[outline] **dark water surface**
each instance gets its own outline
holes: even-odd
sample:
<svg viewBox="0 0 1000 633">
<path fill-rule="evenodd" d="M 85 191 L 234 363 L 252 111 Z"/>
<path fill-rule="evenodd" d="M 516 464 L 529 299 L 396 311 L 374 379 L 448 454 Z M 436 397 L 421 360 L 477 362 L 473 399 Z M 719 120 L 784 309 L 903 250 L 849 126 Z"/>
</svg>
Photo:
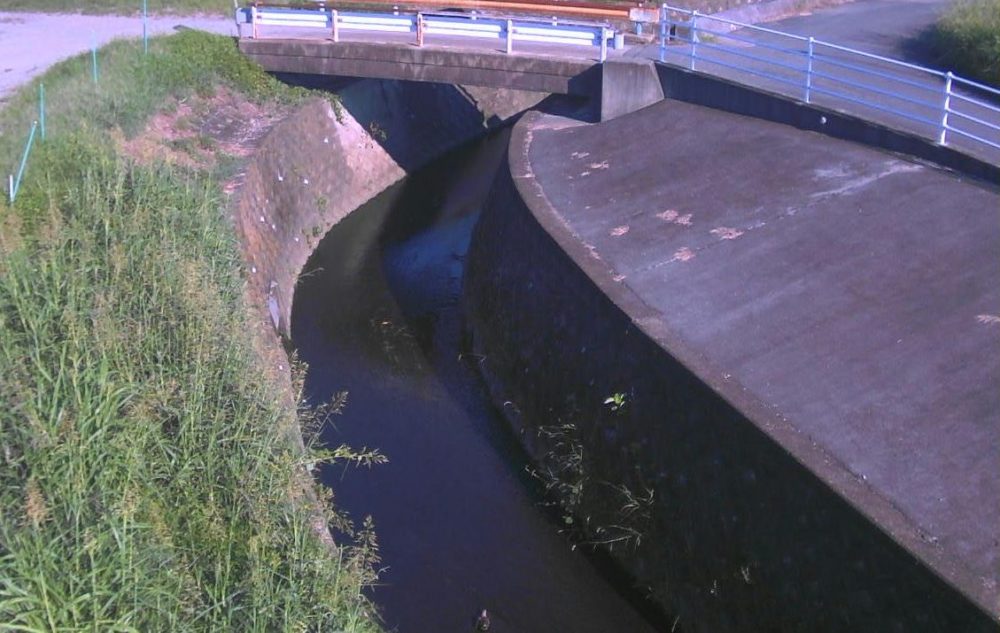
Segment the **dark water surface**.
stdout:
<svg viewBox="0 0 1000 633">
<path fill-rule="evenodd" d="M 337 504 L 359 522 L 367 513 L 373 516 L 386 571 L 373 595 L 390 627 L 404 633 L 470 632 L 479 609 L 488 608 L 494 633 L 531 632 L 640 632 L 653 630 L 580 553 L 572 550 L 526 480 L 524 456 L 492 405 L 474 370 L 475 359 L 461 352 L 462 329 L 460 299 L 465 253 L 482 203 L 507 145 L 506 131 L 450 155 L 373 200 L 335 227 L 323 240 L 306 269 L 312 271 L 296 290 L 292 340 L 309 367 L 305 388 L 312 403 L 328 402 L 339 391 L 349 392 L 347 407 L 323 437 L 329 444 L 378 447 L 391 461 L 372 470 L 329 468 L 320 475 L 334 488 Z"/>
</svg>

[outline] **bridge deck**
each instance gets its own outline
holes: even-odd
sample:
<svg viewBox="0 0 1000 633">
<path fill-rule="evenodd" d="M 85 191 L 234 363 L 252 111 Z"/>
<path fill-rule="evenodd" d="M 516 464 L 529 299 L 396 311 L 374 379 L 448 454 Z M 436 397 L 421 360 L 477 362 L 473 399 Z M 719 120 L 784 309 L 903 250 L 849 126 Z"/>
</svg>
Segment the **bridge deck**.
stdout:
<svg viewBox="0 0 1000 633">
<path fill-rule="evenodd" d="M 559 56 L 557 50 L 576 48 L 536 44 L 531 47 L 532 52 L 509 55 L 496 50 L 492 44 L 475 47 L 447 45 L 447 39 L 432 46 L 417 47 L 411 43 L 366 41 L 358 40 L 336 42 L 313 39 L 240 39 L 239 44 L 241 52 L 270 72 L 282 72 L 337 76 L 437 82 L 524 90 L 560 94 L 591 95 L 599 91 L 600 63 L 585 57 Z"/>
<path fill-rule="evenodd" d="M 693 363 L 703 379 L 742 411 L 775 411 L 791 433 L 817 449 L 796 456 L 828 482 L 846 478 L 856 483 L 838 489 L 848 500 L 990 612 L 996 610 L 1000 577 L 1000 257 L 1000 195 L 994 187 L 875 150 L 786 127 L 669 100 L 611 122 L 587 126 L 552 117 L 543 118 L 532 132 L 528 156 L 533 178 L 571 233 L 614 271 L 615 279 L 659 313 L 671 339 L 698 357 Z M 640 129 L 645 152 L 628 142 Z"/>
</svg>

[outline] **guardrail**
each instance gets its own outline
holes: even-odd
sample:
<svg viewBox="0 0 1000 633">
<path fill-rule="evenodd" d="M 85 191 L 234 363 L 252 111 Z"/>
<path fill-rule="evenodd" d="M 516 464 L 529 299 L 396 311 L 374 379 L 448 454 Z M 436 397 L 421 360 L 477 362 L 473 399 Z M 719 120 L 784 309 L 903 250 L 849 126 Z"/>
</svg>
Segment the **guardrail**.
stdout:
<svg viewBox="0 0 1000 633">
<path fill-rule="evenodd" d="M 832 102 L 844 101 L 861 108 L 876 112 L 943 145 L 950 145 L 958 136 L 962 144 L 993 155 L 1000 147 L 1000 90 L 945 72 L 938 71 L 822 41 L 686 10 L 663 4 L 660 18 L 660 61 L 672 61 L 693 70 L 706 66 L 721 74 L 749 75 L 781 92 L 790 93 L 811 104 L 818 96 Z M 670 46 L 674 40 L 688 46 Z"/>
<path fill-rule="evenodd" d="M 281 0 L 249 0 L 246 6 L 304 9 L 323 9 L 335 4 L 339 9 L 369 12 L 398 12 L 401 7 L 411 13 L 440 11 L 442 6 L 447 6 L 451 10 L 456 9 L 485 13 L 548 16 L 557 15 L 575 19 L 628 20 L 637 6 L 635 2 L 626 0 L 448 0 L 447 5 L 435 4 L 427 0 L 324 0 L 285 2 Z M 658 16 L 659 8 L 653 4 L 652 11 Z"/>
<path fill-rule="evenodd" d="M 288 27 L 322 29 L 328 31 L 333 42 L 340 41 L 342 33 L 351 31 L 396 34 L 412 34 L 418 46 L 423 46 L 427 37 L 444 36 L 463 37 L 502 42 L 506 53 L 512 54 L 515 41 L 599 48 L 599 61 L 606 61 L 609 40 L 613 40 L 615 32 L 609 25 L 550 18 L 546 19 L 517 17 L 511 18 L 452 12 L 426 13 L 377 13 L 350 11 L 323 8 L 307 9 L 254 6 L 236 9 L 236 24 L 250 24 L 252 38 L 260 38 L 262 27 Z"/>
</svg>

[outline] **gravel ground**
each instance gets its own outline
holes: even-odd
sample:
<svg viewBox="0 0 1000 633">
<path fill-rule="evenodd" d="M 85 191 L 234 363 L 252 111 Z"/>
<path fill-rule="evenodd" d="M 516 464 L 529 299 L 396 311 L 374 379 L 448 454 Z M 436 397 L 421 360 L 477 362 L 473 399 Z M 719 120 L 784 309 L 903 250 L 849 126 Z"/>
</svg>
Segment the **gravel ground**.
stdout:
<svg viewBox="0 0 1000 633">
<path fill-rule="evenodd" d="M 88 50 L 94 41 L 101 46 L 117 38 L 142 37 L 142 21 L 140 17 L 102 16 L 71 14 L 53 14 L 10 12 L 0 12 L 0 108 L 4 104 L 16 87 L 45 71 L 50 65 Z M 236 36 L 236 25 L 232 19 L 204 16 L 151 16 L 148 21 L 150 35 L 168 33 L 180 26 Z"/>
</svg>

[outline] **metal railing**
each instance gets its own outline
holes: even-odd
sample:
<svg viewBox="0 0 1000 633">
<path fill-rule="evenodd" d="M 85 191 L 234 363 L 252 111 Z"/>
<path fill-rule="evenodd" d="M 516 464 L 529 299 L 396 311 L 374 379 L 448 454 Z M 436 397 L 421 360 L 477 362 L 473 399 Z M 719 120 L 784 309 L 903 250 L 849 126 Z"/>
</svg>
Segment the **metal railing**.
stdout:
<svg viewBox="0 0 1000 633">
<path fill-rule="evenodd" d="M 960 145 L 996 162 L 1000 157 L 1000 90 L 955 75 L 818 40 L 673 7 L 663 4 L 660 18 L 660 60 L 745 81 L 748 75 L 754 78 L 754 83 L 814 103 L 818 98 L 825 103 L 860 111 L 871 118 L 927 136 L 942 145 Z"/>
<path fill-rule="evenodd" d="M 326 30 L 333 41 L 340 41 L 343 33 L 351 31 L 393 34 L 411 34 L 417 46 L 423 46 L 428 37 L 442 36 L 463 37 L 502 42 L 505 53 L 512 54 L 515 41 L 599 48 L 599 61 L 606 61 L 609 40 L 613 40 L 615 31 L 608 25 L 553 18 L 502 17 L 452 12 L 428 13 L 382 13 L 347 11 L 325 8 L 305 9 L 251 6 L 236 9 L 236 24 L 250 24 L 252 38 L 260 38 L 262 27 L 294 27 Z"/>
</svg>

